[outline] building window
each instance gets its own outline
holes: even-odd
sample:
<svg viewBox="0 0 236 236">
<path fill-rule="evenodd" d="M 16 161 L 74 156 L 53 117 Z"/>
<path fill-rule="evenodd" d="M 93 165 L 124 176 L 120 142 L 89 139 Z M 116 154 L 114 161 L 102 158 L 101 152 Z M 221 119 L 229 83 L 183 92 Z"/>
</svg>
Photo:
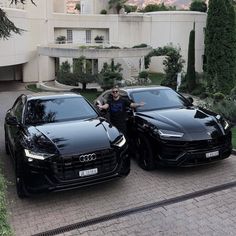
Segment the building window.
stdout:
<svg viewBox="0 0 236 236">
<path fill-rule="evenodd" d="M 67 30 L 67 43 L 72 43 L 73 41 L 73 39 L 72 30 Z"/>
<path fill-rule="evenodd" d="M 91 43 L 91 30 L 86 30 L 86 43 Z"/>
</svg>

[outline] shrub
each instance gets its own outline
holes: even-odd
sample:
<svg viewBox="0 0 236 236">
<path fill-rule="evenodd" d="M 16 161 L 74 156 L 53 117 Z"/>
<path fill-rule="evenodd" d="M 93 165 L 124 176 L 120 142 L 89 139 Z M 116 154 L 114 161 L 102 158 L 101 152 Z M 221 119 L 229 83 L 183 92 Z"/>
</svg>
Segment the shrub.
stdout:
<svg viewBox="0 0 236 236">
<path fill-rule="evenodd" d="M 105 14 L 103 15 L 107 14 L 107 10 L 103 9 L 100 11 L 100 14 Z"/>
<path fill-rule="evenodd" d="M 192 95 L 199 96 L 204 93 L 205 93 L 205 86 L 204 88 L 203 84 L 199 83 L 200 84 L 196 84 L 195 88 L 191 93 Z"/>
<path fill-rule="evenodd" d="M 133 48 L 143 48 L 149 46 L 147 44 L 143 43 L 138 45 L 133 46 Z"/>
<path fill-rule="evenodd" d="M 139 84 L 147 84 L 149 75 L 148 71 L 142 71 L 139 73 L 138 80 Z"/>
<path fill-rule="evenodd" d="M 139 74 L 139 78 L 143 78 L 147 79 L 149 75 L 148 71 L 141 71 Z"/>
<path fill-rule="evenodd" d="M 190 5 L 190 11 L 194 11 L 205 12 L 207 11 L 207 5 L 205 1 L 206 0 L 194 0 Z"/>
<path fill-rule="evenodd" d="M 126 13 L 135 12 L 137 10 L 137 6 L 135 5 L 124 5 L 124 8 Z"/>
<path fill-rule="evenodd" d="M 210 93 L 208 92 L 204 92 L 200 94 L 199 97 L 201 99 L 211 98 L 214 96 Z"/>
<path fill-rule="evenodd" d="M 234 100 L 235 102 L 236 100 L 236 86 L 231 90 L 230 94 L 230 98 Z"/>
<path fill-rule="evenodd" d="M 211 108 L 211 109 L 217 113 L 219 113 L 220 114 L 233 123 L 236 124 L 236 103 L 234 101 L 226 100 L 216 103 L 214 103 Z"/>
<path fill-rule="evenodd" d="M 120 49 L 120 47 L 116 46 L 112 46 L 108 47 L 105 47 L 105 49 Z"/>
<path fill-rule="evenodd" d="M 218 92 L 214 94 L 213 95 L 214 101 L 216 102 L 223 101 L 221 100 L 225 99 L 225 95 L 222 93 Z"/>
<path fill-rule="evenodd" d="M 81 6 L 80 3 L 77 3 L 75 7 L 75 11 L 76 10 L 80 11 L 81 10 Z"/>
<path fill-rule="evenodd" d="M 3 236 L 9 236 L 14 234 L 12 233 L 9 225 L 7 221 L 7 217 L 6 200 L 5 194 L 6 188 L 6 184 L 4 179 L 2 175 L 0 173 L 0 235 Z M 0 170 L 1 172 L 1 168 Z"/>
<path fill-rule="evenodd" d="M 75 76 L 71 73 L 66 74 L 64 73 L 59 72 L 57 77 L 57 81 L 60 83 L 65 85 L 76 86 L 78 85 L 78 83 L 75 79 Z"/>
</svg>

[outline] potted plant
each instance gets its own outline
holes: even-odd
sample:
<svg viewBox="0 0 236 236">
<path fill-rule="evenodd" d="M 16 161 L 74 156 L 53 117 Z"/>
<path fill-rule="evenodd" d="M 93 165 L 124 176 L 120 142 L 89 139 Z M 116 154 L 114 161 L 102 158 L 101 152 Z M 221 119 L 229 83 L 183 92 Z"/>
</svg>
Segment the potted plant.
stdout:
<svg viewBox="0 0 236 236">
<path fill-rule="evenodd" d="M 105 36 L 101 36 L 97 35 L 94 39 L 95 42 L 98 43 L 103 43 L 104 37 Z"/>
<path fill-rule="evenodd" d="M 58 36 L 56 39 L 56 42 L 60 44 L 65 44 L 66 42 L 66 37 L 61 35 L 62 36 Z"/>
</svg>

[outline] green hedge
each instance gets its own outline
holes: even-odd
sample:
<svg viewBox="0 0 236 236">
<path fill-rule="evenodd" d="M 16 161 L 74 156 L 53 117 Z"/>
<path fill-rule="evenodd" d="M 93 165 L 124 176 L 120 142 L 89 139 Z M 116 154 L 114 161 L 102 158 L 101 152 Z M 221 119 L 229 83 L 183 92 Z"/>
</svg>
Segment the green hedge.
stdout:
<svg viewBox="0 0 236 236">
<path fill-rule="evenodd" d="M 13 235 L 10 225 L 8 224 L 7 217 L 6 200 L 5 194 L 6 190 L 6 184 L 4 179 L 2 175 L 0 173 L 0 235 L 3 236 L 9 236 Z"/>
</svg>

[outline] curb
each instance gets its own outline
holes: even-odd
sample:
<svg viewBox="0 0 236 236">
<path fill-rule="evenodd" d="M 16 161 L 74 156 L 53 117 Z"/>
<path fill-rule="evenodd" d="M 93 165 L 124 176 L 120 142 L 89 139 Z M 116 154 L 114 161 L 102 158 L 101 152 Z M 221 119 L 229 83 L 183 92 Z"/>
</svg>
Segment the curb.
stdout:
<svg viewBox="0 0 236 236">
<path fill-rule="evenodd" d="M 232 149 L 232 154 L 235 155 L 236 155 L 236 150 L 234 149 Z"/>
</svg>

